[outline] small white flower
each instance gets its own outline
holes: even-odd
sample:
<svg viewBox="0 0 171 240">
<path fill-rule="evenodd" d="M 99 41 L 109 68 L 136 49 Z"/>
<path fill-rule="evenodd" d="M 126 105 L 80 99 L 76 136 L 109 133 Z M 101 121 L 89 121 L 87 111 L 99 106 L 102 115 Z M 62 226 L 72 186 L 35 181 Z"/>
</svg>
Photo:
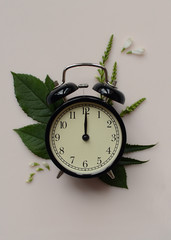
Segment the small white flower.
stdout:
<svg viewBox="0 0 171 240">
<path fill-rule="evenodd" d="M 123 47 L 121 51 L 122 52 L 126 49 L 130 47 L 131 46 L 133 42 L 131 38 L 128 38 L 126 42 L 125 42 Z"/>
<path fill-rule="evenodd" d="M 145 51 L 145 49 L 141 48 L 140 49 L 132 50 L 133 51 L 128 51 L 127 54 L 132 54 L 139 55 L 143 55 Z"/>
</svg>

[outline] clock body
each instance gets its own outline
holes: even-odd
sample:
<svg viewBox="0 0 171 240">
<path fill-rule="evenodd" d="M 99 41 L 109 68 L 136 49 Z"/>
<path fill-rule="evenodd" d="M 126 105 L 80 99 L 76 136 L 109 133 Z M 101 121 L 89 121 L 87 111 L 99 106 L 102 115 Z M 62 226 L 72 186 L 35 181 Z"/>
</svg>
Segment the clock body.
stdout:
<svg viewBox="0 0 171 240">
<path fill-rule="evenodd" d="M 81 96 L 70 99 L 59 107 L 49 120 L 46 131 L 46 145 L 49 156 L 55 165 L 64 172 L 72 176 L 83 178 L 95 177 L 109 171 L 119 160 L 123 154 L 126 142 L 126 131 L 122 119 L 113 107 L 99 98 L 91 96 Z"/>
</svg>

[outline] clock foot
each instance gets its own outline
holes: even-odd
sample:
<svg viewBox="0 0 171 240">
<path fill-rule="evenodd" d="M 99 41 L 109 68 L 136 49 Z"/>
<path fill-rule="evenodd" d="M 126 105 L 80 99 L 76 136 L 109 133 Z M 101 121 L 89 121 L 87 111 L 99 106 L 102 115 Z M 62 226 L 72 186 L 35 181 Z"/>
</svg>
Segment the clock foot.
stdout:
<svg viewBox="0 0 171 240">
<path fill-rule="evenodd" d="M 57 179 L 59 179 L 62 175 L 64 172 L 60 170 L 57 176 Z"/>
<path fill-rule="evenodd" d="M 115 178 L 114 174 L 112 170 L 111 169 L 108 173 L 107 171 L 107 175 L 112 179 L 116 179 Z"/>
</svg>

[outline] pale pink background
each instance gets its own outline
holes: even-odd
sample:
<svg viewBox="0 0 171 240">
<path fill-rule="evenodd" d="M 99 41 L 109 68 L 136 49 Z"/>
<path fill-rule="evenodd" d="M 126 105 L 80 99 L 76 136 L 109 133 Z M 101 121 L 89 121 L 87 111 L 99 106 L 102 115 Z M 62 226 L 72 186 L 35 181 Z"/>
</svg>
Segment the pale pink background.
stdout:
<svg viewBox="0 0 171 240">
<path fill-rule="evenodd" d="M 0 189 L 1 193 L 0 202 L 0 239 L 5 240 L 54 240 L 58 239 L 63 240 L 111 240 L 115 239 L 120 240 L 171 240 L 171 150 L 170 145 L 171 123 L 170 102 L 171 80 L 171 32 L 170 28 L 171 20 L 171 0 L 128 0 L 108 0 L 104 1 L 92 0 L 28 0 L 0 0 L 0 72 L 1 82 L 0 95 L 1 123 L 0 127 L 1 139 Z M 110 75 L 114 61 L 118 61 L 118 87 L 125 93 L 126 99 L 125 107 L 142 97 L 147 97 L 146 102 L 135 112 L 124 118 L 127 129 L 129 143 L 149 144 L 158 142 L 157 146 L 153 149 L 129 155 L 142 160 L 151 160 L 145 165 L 127 167 L 128 182 L 129 190 L 109 187 L 98 180 L 82 180 L 63 175 L 60 180 L 56 180 L 57 169 L 50 161 L 51 171 L 45 171 L 36 175 L 33 183 L 29 185 L 24 182 L 31 171 L 28 165 L 31 161 L 43 162 L 27 150 L 16 133 L 12 129 L 33 123 L 32 119 L 28 118 L 19 107 L 14 95 L 13 82 L 10 71 L 33 74 L 43 80 L 47 74 L 61 82 L 62 71 L 66 65 L 78 62 L 99 62 L 112 32 L 115 36 L 114 44 L 110 59 L 107 66 Z M 87 82 L 92 86 L 95 82 L 94 76 L 97 71 L 85 69 L 75 70 L 67 75 L 67 80 L 80 83 Z M 131 56 L 119 53 L 126 38 L 131 36 L 134 42 L 133 48 L 145 47 L 146 53 L 143 57 Z M 89 89 L 88 94 L 96 94 Z M 123 108 L 118 105 L 118 111 Z M 78 94 L 83 94 L 82 90 Z"/>
</svg>

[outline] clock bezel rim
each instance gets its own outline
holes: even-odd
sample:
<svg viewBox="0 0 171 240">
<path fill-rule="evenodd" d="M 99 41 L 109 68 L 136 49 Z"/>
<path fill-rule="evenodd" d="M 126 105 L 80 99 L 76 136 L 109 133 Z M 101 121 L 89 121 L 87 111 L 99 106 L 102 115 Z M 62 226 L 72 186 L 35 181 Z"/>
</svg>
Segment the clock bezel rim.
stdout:
<svg viewBox="0 0 171 240">
<path fill-rule="evenodd" d="M 50 158 L 53 163 L 62 171 L 71 176 L 79 178 L 91 178 L 100 176 L 108 172 L 109 171 L 117 164 L 124 152 L 125 147 L 126 143 L 126 139 L 127 139 L 125 126 L 120 116 L 113 106 L 110 105 L 101 99 L 97 97 L 93 96 L 85 95 L 84 96 L 80 96 L 74 97 L 68 100 L 58 107 L 51 117 L 50 118 L 47 124 L 45 135 L 45 142 L 47 151 Z M 59 114 L 67 107 L 77 103 L 81 103 L 83 102 L 88 102 L 97 104 L 101 105 L 106 108 L 115 116 L 119 123 L 121 129 L 122 135 L 122 141 L 120 150 L 118 155 L 111 165 L 106 169 L 105 170 L 95 174 L 88 174 L 84 173 L 82 174 L 78 174 L 67 169 L 60 164 L 54 155 L 51 149 L 50 144 L 50 133 L 51 127 L 55 118 Z"/>
</svg>

